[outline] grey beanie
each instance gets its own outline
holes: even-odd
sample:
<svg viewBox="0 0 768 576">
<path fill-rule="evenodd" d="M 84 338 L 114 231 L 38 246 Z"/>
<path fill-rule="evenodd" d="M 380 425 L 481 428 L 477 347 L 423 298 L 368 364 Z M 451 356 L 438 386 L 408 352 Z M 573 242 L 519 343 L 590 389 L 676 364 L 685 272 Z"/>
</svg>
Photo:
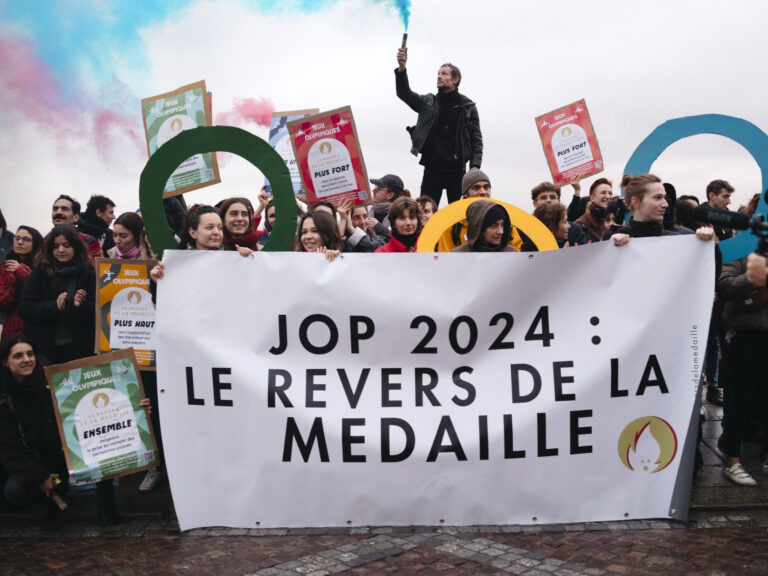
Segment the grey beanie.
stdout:
<svg viewBox="0 0 768 576">
<path fill-rule="evenodd" d="M 462 195 L 465 196 L 470 188 L 476 183 L 480 181 L 487 181 L 490 185 L 490 179 L 483 171 L 478 168 L 472 168 L 462 177 Z"/>
</svg>

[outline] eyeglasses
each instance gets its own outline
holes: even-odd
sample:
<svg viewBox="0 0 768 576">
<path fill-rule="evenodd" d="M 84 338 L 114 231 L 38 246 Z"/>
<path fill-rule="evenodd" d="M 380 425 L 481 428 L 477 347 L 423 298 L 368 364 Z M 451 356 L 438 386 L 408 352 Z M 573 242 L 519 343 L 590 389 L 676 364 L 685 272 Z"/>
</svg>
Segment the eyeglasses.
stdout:
<svg viewBox="0 0 768 576">
<path fill-rule="evenodd" d="M 14 236 L 13 240 L 18 243 L 28 243 L 33 241 L 34 240 L 30 237 L 24 237 L 16 235 L 17 236 Z"/>
</svg>

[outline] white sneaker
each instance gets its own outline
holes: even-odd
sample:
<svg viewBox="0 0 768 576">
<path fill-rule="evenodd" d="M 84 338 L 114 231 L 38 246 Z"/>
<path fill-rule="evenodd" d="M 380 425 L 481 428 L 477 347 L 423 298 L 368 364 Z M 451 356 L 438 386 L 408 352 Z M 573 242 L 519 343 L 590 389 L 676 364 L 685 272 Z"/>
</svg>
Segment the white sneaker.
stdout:
<svg viewBox="0 0 768 576">
<path fill-rule="evenodd" d="M 162 475 L 159 468 L 155 467 L 148 470 L 144 478 L 140 484 L 138 490 L 142 493 L 147 493 L 153 491 L 157 487 L 160 482 Z"/>
<path fill-rule="evenodd" d="M 756 486 L 757 482 L 752 477 L 743 467 L 740 463 L 735 463 L 733 466 L 724 468 L 723 473 L 724 477 L 738 485 L 743 486 Z"/>
</svg>

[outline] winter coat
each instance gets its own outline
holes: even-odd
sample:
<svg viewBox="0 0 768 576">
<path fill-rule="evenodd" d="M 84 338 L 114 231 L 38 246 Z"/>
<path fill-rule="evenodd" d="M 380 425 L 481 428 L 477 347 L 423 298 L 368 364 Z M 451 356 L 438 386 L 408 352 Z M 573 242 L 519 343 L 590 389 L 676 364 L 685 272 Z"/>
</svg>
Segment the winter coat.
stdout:
<svg viewBox="0 0 768 576">
<path fill-rule="evenodd" d="M 3 325 L 1 338 L 4 339 L 10 336 L 21 332 L 24 323 L 19 314 L 18 308 L 22 289 L 25 282 L 31 272 L 30 267 L 24 264 L 20 264 L 18 268 L 13 272 L 8 271 L 3 264 L 0 264 L 0 311 L 6 314 Z"/>
<path fill-rule="evenodd" d="M 424 146 L 437 119 L 439 111 L 436 95 L 432 94 L 419 95 L 410 89 L 407 72 L 395 69 L 397 96 L 419 115 L 415 126 L 409 128 L 412 144 L 411 153 L 415 156 L 422 152 Z M 480 168 L 482 161 L 483 144 L 478 112 L 475 103 L 468 98 L 462 95 L 461 109 L 458 120 L 456 139 L 454 143 L 454 150 L 450 151 L 463 168 L 468 161 L 471 167 Z"/>
<path fill-rule="evenodd" d="M 88 216 L 85 212 L 79 216 L 76 228 L 80 234 L 94 237 L 98 241 L 103 252 L 105 252 L 115 246 L 113 233 L 106 222 L 97 216 Z"/>
<path fill-rule="evenodd" d="M 373 252 L 380 247 L 385 245 L 390 238 L 379 235 L 371 234 L 364 232 L 359 228 L 355 228 L 353 232 L 346 237 L 344 249 L 345 252 L 353 252 L 366 253 Z"/>
<path fill-rule="evenodd" d="M 416 246 L 412 247 L 410 250 L 403 244 L 392 235 L 389 240 L 389 242 L 378 248 L 373 252 L 378 253 L 399 253 L 416 252 Z"/>
<path fill-rule="evenodd" d="M 51 393 L 46 387 L 47 383 L 42 368 L 38 365 L 34 373 L 20 383 L 12 379 L 4 384 L 5 390 L 0 393 L 0 464 L 12 478 L 31 490 L 37 489 L 51 474 L 57 474 L 65 481 L 68 476 L 67 469 L 53 407 Z"/>
<path fill-rule="evenodd" d="M 57 300 L 59 294 L 55 292 L 51 282 L 52 273 L 48 267 L 33 270 L 24 285 L 19 305 L 19 312 L 25 323 L 23 332 L 36 346 L 38 353 L 50 358 L 58 323 L 63 314 L 69 314 L 72 340 L 78 358 L 94 355 L 95 323 L 95 302 L 94 297 L 96 286 L 95 273 L 90 267 L 74 279 L 74 289 L 84 289 L 87 295 L 81 305 L 63 312 L 58 309 Z"/>
<path fill-rule="evenodd" d="M 717 291 L 719 298 L 725 302 L 721 320 L 727 328 L 738 331 L 753 330 L 768 331 L 768 304 L 754 310 L 747 310 L 741 305 L 752 294 L 758 291 L 758 288 L 748 282 L 746 276 L 746 264 L 747 256 L 723 264 L 722 269 L 717 285 Z"/>
</svg>

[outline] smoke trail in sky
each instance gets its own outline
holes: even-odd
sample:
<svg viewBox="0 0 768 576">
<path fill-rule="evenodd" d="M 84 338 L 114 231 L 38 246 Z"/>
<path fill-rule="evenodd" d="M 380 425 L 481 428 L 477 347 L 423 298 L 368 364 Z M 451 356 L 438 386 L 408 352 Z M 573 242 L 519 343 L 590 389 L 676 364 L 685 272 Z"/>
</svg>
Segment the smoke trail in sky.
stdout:
<svg viewBox="0 0 768 576">
<path fill-rule="evenodd" d="M 410 14 L 411 0 L 392 0 L 399 13 L 402 21 L 406 30 L 408 29 Z"/>
<path fill-rule="evenodd" d="M 104 160 L 117 149 L 115 144 L 128 142 L 143 149 L 143 132 L 138 104 L 139 98 L 150 94 L 136 94 L 120 79 L 121 66 L 131 69 L 144 69 L 149 59 L 139 31 L 170 18 L 177 19 L 196 2 L 188 0 L 111 0 L 107 2 L 56 2 L 20 1 L 4 2 L 0 0 L 0 18 L 9 25 L 0 35 L 0 105 L 6 112 L 0 120 L 3 124 L 26 120 L 42 128 L 57 141 L 62 150 L 70 150 L 85 146 L 95 146 Z M 234 98 L 233 107 L 215 115 L 215 123 L 238 126 L 250 123 L 268 127 L 274 106 L 268 99 Z M 311 12 L 327 9 L 341 0 L 296 0 L 288 4 L 275 0 L 257 0 L 251 10 L 266 12 L 294 11 Z M 394 8 L 407 30 L 410 14 L 411 0 L 367 0 L 374 3 Z M 12 30 L 20 30 L 26 33 L 18 34 Z"/>
<path fill-rule="evenodd" d="M 266 99 L 245 98 L 235 97 L 233 107 L 227 111 L 215 114 L 215 124 L 242 127 L 246 122 L 254 123 L 260 126 L 268 127 L 270 124 L 271 116 L 275 109 L 274 104 L 270 101 Z"/>
<path fill-rule="evenodd" d="M 59 97 L 62 91 L 59 80 L 54 77 L 46 63 L 40 59 L 32 46 L 26 41 L 0 37 L 0 83 L 4 88 L 0 93 L 0 107 L 6 111 L 3 121 L 9 123 L 20 120 L 34 123 L 52 137 L 63 150 L 69 150 L 88 142 L 97 149 L 102 158 L 108 159 L 116 139 L 128 139 L 138 149 L 142 149 L 142 134 L 140 118 L 135 114 L 96 105 L 84 99 L 78 102 Z M 123 92 L 126 87 L 121 85 L 114 88 L 116 92 Z"/>
</svg>

